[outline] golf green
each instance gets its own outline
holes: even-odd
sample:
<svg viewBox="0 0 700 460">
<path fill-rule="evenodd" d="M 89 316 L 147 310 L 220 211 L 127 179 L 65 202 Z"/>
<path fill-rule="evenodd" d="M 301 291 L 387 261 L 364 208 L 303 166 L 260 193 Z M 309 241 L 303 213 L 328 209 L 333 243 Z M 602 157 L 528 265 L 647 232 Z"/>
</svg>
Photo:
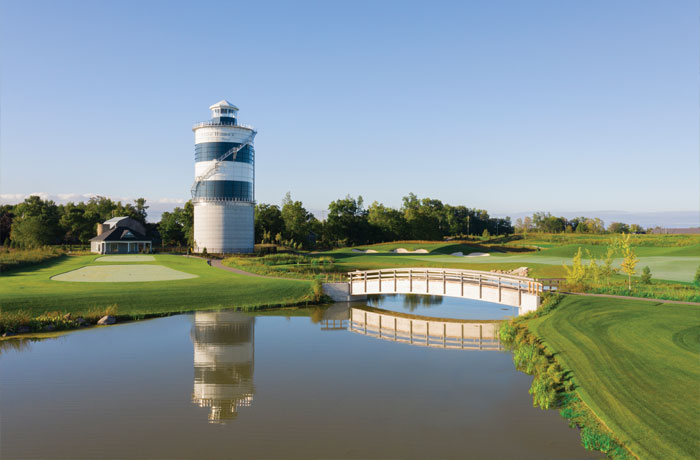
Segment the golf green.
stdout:
<svg viewBox="0 0 700 460">
<path fill-rule="evenodd" d="M 177 280 L 195 278 L 198 276 L 176 270 L 160 265 L 108 265 L 104 266 L 87 266 L 71 271 L 54 276 L 50 279 L 56 281 L 83 282 L 143 282 L 154 281 Z"/>
<path fill-rule="evenodd" d="M 150 255 L 111 255 L 107 256 L 100 257 L 95 260 L 97 262 L 150 262 L 155 261 L 155 257 Z"/>
</svg>

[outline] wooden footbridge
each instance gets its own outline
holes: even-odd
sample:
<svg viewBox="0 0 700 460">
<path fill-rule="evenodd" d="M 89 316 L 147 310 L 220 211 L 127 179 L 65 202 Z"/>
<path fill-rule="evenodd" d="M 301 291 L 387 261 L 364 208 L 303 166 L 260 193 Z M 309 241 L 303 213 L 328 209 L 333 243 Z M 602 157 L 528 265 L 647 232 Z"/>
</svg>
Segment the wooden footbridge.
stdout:
<svg viewBox="0 0 700 460">
<path fill-rule="evenodd" d="M 481 300 L 520 308 L 520 314 L 534 310 L 539 306 L 541 294 L 547 290 L 557 290 L 557 284 L 548 280 L 539 280 L 515 275 L 469 270 L 433 268 L 397 268 L 379 270 L 357 271 L 348 273 L 348 293 L 350 298 L 374 294 L 411 294 L 436 295 Z"/>
</svg>

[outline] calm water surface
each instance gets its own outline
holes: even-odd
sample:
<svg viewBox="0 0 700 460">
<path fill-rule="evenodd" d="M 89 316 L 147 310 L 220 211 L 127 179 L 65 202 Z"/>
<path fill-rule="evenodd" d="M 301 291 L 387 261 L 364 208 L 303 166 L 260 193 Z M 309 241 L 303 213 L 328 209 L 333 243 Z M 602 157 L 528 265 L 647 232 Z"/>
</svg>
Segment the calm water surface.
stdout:
<svg viewBox="0 0 700 460">
<path fill-rule="evenodd" d="M 440 349 L 382 340 L 345 330 L 344 309 L 336 304 L 331 310 L 308 317 L 284 317 L 280 312 L 254 316 L 231 312 L 192 314 L 75 332 L 59 338 L 3 347 L 0 351 L 0 458 L 180 459 L 207 458 L 316 459 L 576 459 L 600 457 L 581 448 L 576 430 L 569 429 L 557 412 L 533 409 L 528 389 L 532 377 L 514 371 L 510 353 L 495 351 Z M 376 307 L 402 306 L 405 300 L 398 296 L 370 301 Z M 441 316 L 454 299 L 427 307 L 430 316 Z M 490 304 L 494 319 L 503 316 L 501 306 Z M 474 317 L 483 306 L 463 305 L 464 309 L 473 308 Z"/>
</svg>

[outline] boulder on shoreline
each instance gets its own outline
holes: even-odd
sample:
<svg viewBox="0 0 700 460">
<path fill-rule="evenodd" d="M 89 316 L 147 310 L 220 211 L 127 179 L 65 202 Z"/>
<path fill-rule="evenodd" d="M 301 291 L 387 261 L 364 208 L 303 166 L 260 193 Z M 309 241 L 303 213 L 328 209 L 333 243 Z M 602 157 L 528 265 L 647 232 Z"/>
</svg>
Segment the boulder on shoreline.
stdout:
<svg viewBox="0 0 700 460">
<path fill-rule="evenodd" d="M 97 323 L 99 325 L 111 325 L 116 323 L 116 319 L 115 317 L 110 315 L 106 315 L 101 318 Z"/>
</svg>

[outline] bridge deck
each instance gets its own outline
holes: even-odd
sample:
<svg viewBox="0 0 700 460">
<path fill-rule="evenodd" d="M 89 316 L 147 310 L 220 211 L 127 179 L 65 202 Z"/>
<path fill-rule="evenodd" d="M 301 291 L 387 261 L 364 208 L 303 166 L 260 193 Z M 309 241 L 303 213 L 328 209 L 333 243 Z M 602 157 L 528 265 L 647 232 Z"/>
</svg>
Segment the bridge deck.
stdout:
<svg viewBox="0 0 700 460">
<path fill-rule="evenodd" d="M 471 270 L 428 268 L 399 268 L 379 270 L 357 271 L 348 273 L 349 295 L 386 294 L 411 294 L 438 295 L 483 300 L 521 308 L 522 312 L 534 310 L 539 306 L 540 295 L 547 290 L 553 290 L 557 288 L 554 283 L 544 284 L 533 278 Z"/>
</svg>

